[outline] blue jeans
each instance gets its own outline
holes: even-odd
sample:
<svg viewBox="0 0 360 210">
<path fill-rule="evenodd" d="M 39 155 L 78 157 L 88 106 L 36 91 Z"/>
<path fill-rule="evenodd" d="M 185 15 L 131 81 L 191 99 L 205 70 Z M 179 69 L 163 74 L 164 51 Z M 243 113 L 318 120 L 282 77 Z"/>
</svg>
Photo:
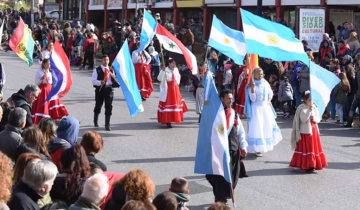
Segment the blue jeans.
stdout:
<svg viewBox="0 0 360 210">
<path fill-rule="evenodd" d="M 344 117 L 343 113 L 344 114 L 343 110 L 344 108 L 344 104 L 337 104 L 336 102 L 336 111 L 338 114 L 339 120 L 342 124 L 344 121 Z"/>
<path fill-rule="evenodd" d="M 285 115 L 286 111 L 284 107 L 284 105 L 286 102 L 289 109 L 289 113 L 291 117 L 293 114 L 292 101 L 290 100 L 286 101 L 281 101 L 280 104 L 280 108 L 283 112 Z"/>
<path fill-rule="evenodd" d="M 300 93 L 297 89 L 297 87 L 293 87 L 293 91 L 295 96 L 296 103 L 296 107 L 299 107 L 297 106 L 301 105 L 301 97 Z"/>
<path fill-rule="evenodd" d="M 337 109 L 336 108 L 335 96 L 334 95 L 332 90 L 330 97 L 329 107 L 328 112 L 331 112 L 327 114 L 331 115 L 330 116 L 330 118 L 334 120 L 336 116 Z"/>
</svg>

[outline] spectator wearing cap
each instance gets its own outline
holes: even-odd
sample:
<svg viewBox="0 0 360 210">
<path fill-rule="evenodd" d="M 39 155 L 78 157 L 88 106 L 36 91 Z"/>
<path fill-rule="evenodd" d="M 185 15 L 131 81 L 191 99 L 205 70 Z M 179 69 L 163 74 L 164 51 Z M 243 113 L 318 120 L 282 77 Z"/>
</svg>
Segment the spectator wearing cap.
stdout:
<svg viewBox="0 0 360 210">
<path fill-rule="evenodd" d="M 160 15 L 160 13 L 156 13 L 155 15 L 155 19 L 158 23 L 162 25 L 162 21 Z"/>
<path fill-rule="evenodd" d="M 337 58 L 341 61 L 345 55 L 350 55 L 351 57 L 351 51 L 348 44 L 343 41 L 345 40 L 342 40 L 338 41 L 338 47 L 339 49 L 337 53 Z M 341 62 L 341 67 L 343 67 Z"/>
</svg>

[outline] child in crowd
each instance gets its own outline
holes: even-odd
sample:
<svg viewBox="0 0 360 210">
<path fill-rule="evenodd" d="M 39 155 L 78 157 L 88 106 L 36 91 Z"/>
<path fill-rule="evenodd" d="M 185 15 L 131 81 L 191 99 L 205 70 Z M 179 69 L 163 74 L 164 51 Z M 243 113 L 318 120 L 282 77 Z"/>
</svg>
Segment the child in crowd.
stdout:
<svg viewBox="0 0 360 210">
<path fill-rule="evenodd" d="M 232 79 L 233 81 L 233 76 L 231 71 L 232 65 L 231 63 L 228 63 L 224 65 L 223 87 L 222 89 L 231 89 Z"/>
<path fill-rule="evenodd" d="M 279 85 L 278 79 L 276 75 L 270 75 L 269 79 L 269 83 L 274 94 L 272 99 L 271 102 L 273 106 L 275 109 L 279 107 L 278 95 Z"/>
<path fill-rule="evenodd" d="M 280 77 L 280 84 L 278 94 L 278 100 L 280 103 L 280 108 L 283 112 L 283 118 L 291 118 L 293 113 L 292 103 L 293 99 L 293 90 L 288 78 L 284 75 Z M 284 105 L 286 102 L 289 112 L 286 112 Z"/>
<path fill-rule="evenodd" d="M 190 200 L 190 198 L 188 186 L 188 182 L 185 178 L 179 177 L 177 177 L 172 180 L 171 185 L 169 191 L 173 193 L 175 196 L 177 200 L 178 204 L 178 210 L 188 210 L 188 208 L 186 206 L 186 205 Z"/>
<path fill-rule="evenodd" d="M 148 49 L 149 53 L 151 57 L 151 63 L 150 61 L 151 67 L 151 75 L 153 79 L 157 78 L 157 77 L 159 73 L 161 64 L 160 57 L 159 53 L 157 52 L 153 46 L 150 46 Z"/>
<path fill-rule="evenodd" d="M 336 111 L 338 114 L 339 120 L 335 123 L 339 124 L 343 124 L 344 122 L 343 110 L 345 105 L 347 101 L 347 94 L 351 91 L 350 86 L 350 84 L 347 78 L 345 73 L 341 72 L 339 75 L 339 77 L 341 81 L 334 89 L 334 94 L 336 105 Z"/>
<path fill-rule="evenodd" d="M 330 60 L 329 71 L 330 71 L 337 75 L 338 77 L 339 75 L 340 71 L 341 73 L 339 61 L 336 57 L 335 59 Z"/>
</svg>

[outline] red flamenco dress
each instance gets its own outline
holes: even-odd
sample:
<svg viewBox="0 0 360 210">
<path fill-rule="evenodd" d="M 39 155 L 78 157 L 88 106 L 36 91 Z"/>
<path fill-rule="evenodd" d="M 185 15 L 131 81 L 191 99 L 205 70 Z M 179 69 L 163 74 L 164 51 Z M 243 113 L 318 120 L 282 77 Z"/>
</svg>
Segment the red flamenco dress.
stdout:
<svg viewBox="0 0 360 210">
<path fill-rule="evenodd" d="M 234 91 L 235 101 L 233 105 L 233 109 L 240 115 L 244 115 L 245 99 L 245 92 L 246 86 L 248 82 L 247 75 L 247 68 L 248 67 L 244 66 L 239 69 L 237 77 L 235 79 L 234 84 Z"/>
<path fill-rule="evenodd" d="M 180 81 L 180 75 L 176 67 L 173 71 L 166 67 L 166 70 L 159 73 L 158 80 L 162 83 L 161 85 L 162 87 L 164 82 L 167 82 L 167 87 L 165 92 L 166 96 L 166 101 L 164 102 L 160 100 L 159 102 L 157 115 L 159 123 L 164 124 L 168 124 L 173 122 L 176 123 L 180 123 L 184 120 L 183 113 L 187 112 L 188 108 L 185 102 L 182 98 L 177 82 Z M 169 81 L 168 77 L 169 79 L 170 76 L 173 80 Z M 162 90 L 160 90 L 160 95 L 162 94 Z M 165 79 L 165 71 L 167 77 Z M 177 80 L 175 74 L 177 74 Z"/>
<path fill-rule="evenodd" d="M 37 71 L 36 75 L 35 82 L 39 87 L 41 90 L 40 94 L 38 96 L 37 100 L 34 101 L 32 105 L 32 120 L 34 124 L 38 124 L 41 119 L 44 118 L 60 119 L 64 116 L 66 116 L 69 114 L 59 98 L 55 99 L 44 104 L 45 101 L 52 88 L 52 76 L 50 71 L 47 71 L 47 76 L 43 79 L 40 78 L 44 75 L 44 71 L 45 70 L 41 69 Z"/>
<path fill-rule="evenodd" d="M 297 167 L 304 170 L 309 170 L 311 169 L 320 170 L 328 165 L 325 155 L 322 148 L 320 137 L 318 131 L 317 124 L 311 120 L 312 134 L 300 134 L 302 139 L 298 141 L 290 164 L 291 167 Z"/>
<path fill-rule="evenodd" d="M 151 73 L 150 67 L 147 61 L 149 57 L 149 62 L 151 61 L 151 57 L 146 53 L 148 52 L 143 51 L 138 54 L 134 50 L 133 54 L 133 58 L 135 57 L 135 59 L 133 59 L 135 70 L 136 79 L 139 90 L 142 98 L 149 98 L 153 90 L 153 87 Z"/>
</svg>

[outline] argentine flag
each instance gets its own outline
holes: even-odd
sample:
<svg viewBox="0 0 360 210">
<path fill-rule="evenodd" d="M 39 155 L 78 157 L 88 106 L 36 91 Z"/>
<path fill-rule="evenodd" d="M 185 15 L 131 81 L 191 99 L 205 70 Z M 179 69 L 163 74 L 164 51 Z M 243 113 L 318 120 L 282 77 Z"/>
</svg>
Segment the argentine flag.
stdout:
<svg viewBox="0 0 360 210">
<path fill-rule="evenodd" d="M 340 82 L 340 79 L 333 73 L 312 62 L 310 62 L 310 89 L 312 102 L 316 104 L 319 111 L 320 117 L 321 117 L 324 112 L 326 107 L 329 102 L 332 89 Z"/>
<path fill-rule="evenodd" d="M 140 38 L 140 48 L 136 50 L 138 51 L 136 52 L 140 52 L 144 50 L 151 42 L 152 41 L 155 34 L 156 33 L 157 23 L 156 21 L 146 9 L 144 9 L 144 16 L 142 24 L 142 28 Z"/>
<path fill-rule="evenodd" d="M 201 117 L 196 153 L 195 166 L 194 172 L 201 174 L 220 175 L 224 177 L 227 182 L 232 183 L 230 172 L 230 161 L 228 137 L 225 111 L 215 86 L 211 73 L 207 73 L 205 77 L 205 86 L 204 90 L 205 100 L 209 104 L 204 104 Z"/>
<path fill-rule="evenodd" d="M 309 59 L 307 55 L 304 51 L 301 41 L 296 38 L 294 32 L 290 28 L 263 18 L 253 14 L 240 8 L 242 19 L 244 32 L 245 36 L 245 40 L 247 48 L 249 54 L 258 54 L 262 57 L 268 58 L 272 59 L 276 61 L 301 61 L 309 67 Z"/>
<path fill-rule="evenodd" d="M 209 39 L 209 46 L 213 47 L 233 60 L 237 65 L 243 65 L 243 61 L 247 51 L 246 49 L 245 40 L 243 32 L 238 31 L 230 28 L 225 25 L 213 14 L 213 19 L 212 24 L 211 31 Z"/>
<path fill-rule="evenodd" d="M 128 41 L 126 40 L 123 45 L 121 49 L 117 55 L 112 65 L 118 78 L 124 96 L 130 112 L 131 117 L 134 117 L 138 113 L 144 111 L 140 94 L 137 84 L 135 75 L 135 71 L 133 63 L 130 54 L 128 46 Z"/>
</svg>

